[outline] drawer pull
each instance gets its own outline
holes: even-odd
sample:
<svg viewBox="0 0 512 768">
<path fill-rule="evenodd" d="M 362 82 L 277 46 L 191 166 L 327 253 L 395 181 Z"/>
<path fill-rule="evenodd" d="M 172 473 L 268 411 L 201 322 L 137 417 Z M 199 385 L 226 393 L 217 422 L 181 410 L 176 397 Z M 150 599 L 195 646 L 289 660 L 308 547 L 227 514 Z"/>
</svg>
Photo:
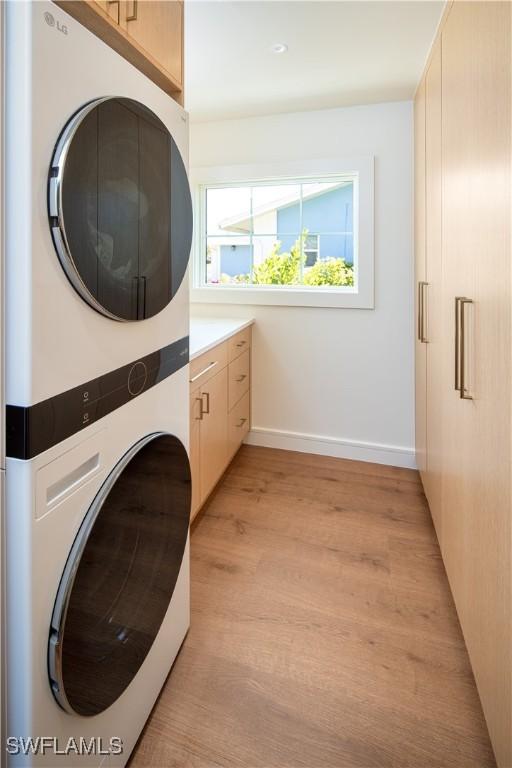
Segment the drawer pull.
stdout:
<svg viewBox="0 0 512 768">
<path fill-rule="evenodd" d="M 247 343 L 246 340 L 242 340 L 235 345 L 239 348 L 240 348 L 244 346 Z"/>
<path fill-rule="evenodd" d="M 238 429 L 239 428 L 240 428 L 246 423 L 247 419 L 248 418 L 242 418 L 238 424 L 236 425 Z"/>
<path fill-rule="evenodd" d="M 203 409 L 202 407 L 203 401 L 201 397 L 196 397 L 196 402 L 200 402 L 199 416 L 196 416 L 195 419 L 198 420 L 203 420 Z"/>
<path fill-rule="evenodd" d="M 131 14 L 126 16 L 126 21 L 128 22 L 137 20 L 138 2 L 138 0 L 133 0 L 132 12 Z"/>
<path fill-rule="evenodd" d="M 207 366 L 200 372 L 190 379 L 190 383 L 193 383 L 207 372 L 217 365 L 219 361 L 216 361 L 212 362 Z"/>
<path fill-rule="evenodd" d="M 247 377 L 247 375 L 245 374 L 241 374 L 236 380 L 237 383 L 240 383 L 244 381 Z"/>
</svg>

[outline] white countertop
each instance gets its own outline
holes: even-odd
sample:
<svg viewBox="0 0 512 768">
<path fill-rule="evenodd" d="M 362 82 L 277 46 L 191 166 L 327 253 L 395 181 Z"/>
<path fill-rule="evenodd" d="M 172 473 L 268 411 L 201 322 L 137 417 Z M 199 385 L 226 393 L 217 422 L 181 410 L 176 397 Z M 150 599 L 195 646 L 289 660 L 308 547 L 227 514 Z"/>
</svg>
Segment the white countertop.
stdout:
<svg viewBox="0 0 512 768">
<path fill-rule="evenodd" d="M 189 342 L 190 352 L 190 360 L 211 349 L 243 329 L 253 324 L 255 319 L 212 318 L 190 317 L 190 338 Z"/>
</svg>

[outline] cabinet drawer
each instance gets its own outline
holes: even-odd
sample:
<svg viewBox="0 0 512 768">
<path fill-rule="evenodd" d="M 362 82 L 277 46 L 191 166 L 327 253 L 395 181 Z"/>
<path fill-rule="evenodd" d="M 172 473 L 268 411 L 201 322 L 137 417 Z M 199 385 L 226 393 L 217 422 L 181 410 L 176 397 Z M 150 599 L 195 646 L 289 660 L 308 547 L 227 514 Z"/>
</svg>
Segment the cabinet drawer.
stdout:
<svg viewBox="0 0 512 768">
<path fill-rule="evenodd" d="M 229 360 L 230 362 L 235 359 L 244 352 L 251 347 L 251 326 L 241 331 L 228 340 L 229 350 Z"/>
<path fill-rule="evenodd" d="M 240 356 L 233 361 L 229 363 L 229 369 L 228 402 L 228 408 L 230 411 L 240 399 L 250 388 L 250 350 L 243 352 Z"/>
<path fill-rule="evenodd" d="M 228 432 L 229 452 L 231 457 L 236 452 L 249 431 L 250 425 L 250 392 L 247 392 L 231 411 L 228 417 Z"/>
<path fill-rule="evenodd" d="M 228 355 L 228 348 L 227 341 L 204 353 L 190 362 L 189 373 L 189 377 L 191 385 L 194 389 L 200 386 L 218 373 L 221 369 L 227 365 Z"/>
</svg>

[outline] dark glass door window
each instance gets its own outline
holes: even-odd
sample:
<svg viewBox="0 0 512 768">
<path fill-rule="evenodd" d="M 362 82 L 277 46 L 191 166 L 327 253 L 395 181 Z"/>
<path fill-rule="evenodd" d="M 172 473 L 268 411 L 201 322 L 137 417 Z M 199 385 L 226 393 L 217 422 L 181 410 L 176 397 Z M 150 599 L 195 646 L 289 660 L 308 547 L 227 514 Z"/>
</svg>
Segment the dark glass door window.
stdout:
<svg viewBox="0 0 512 768">
<path fill-rule="evenodd" d="M 171 600 L 181 566 L 188 533 L 191 493 L 190 467 L 186 450 L 178 438 L 159 432 L 142 440 L 129 451 L 102 486 L 83 522 L 72 548 L 62 577 L 53 612 L 49 643 L 49 670 L 51 687 L 59 704 L 68 711 L 84 716 L 96 715 L 111 705 L 123 692 L 137 673 L 157 635 Z"/>
<path fill-rule="evenodd" d="M 49 194 L 50 221 L 54 242 L 61 262 L 72 284 L 89 304 L 107 316 L 121 320 L 140 320 L 155 315 L 169 303 L 181 284 L 189 259 L 192 234 L 192 206 L 187 175 L 179 150 L 164 124 L 150 111 L 133 100 L 117 98 L 99 100 L 88 105 L 73 117 L 62 133 L 55 151 L 50 175 Z"/>
</svg>

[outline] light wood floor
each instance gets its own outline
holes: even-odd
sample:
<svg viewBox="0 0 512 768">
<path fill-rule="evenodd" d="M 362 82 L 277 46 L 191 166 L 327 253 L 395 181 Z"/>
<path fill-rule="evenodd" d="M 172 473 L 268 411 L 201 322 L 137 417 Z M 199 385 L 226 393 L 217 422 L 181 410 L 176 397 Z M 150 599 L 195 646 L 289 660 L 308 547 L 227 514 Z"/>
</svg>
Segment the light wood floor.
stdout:
<svg viewBox="0 0 512 768">
<path fill-rule="evenodd" d="M 418 474 L 414 471 L 275 450 L 243 446 L 192 532 L 192 622 L 190 632 L 132 759 L 131 768 L 234 766 L 242 768 L 469 768 L 495 765 L 471 671 Z"/>
</svg>

